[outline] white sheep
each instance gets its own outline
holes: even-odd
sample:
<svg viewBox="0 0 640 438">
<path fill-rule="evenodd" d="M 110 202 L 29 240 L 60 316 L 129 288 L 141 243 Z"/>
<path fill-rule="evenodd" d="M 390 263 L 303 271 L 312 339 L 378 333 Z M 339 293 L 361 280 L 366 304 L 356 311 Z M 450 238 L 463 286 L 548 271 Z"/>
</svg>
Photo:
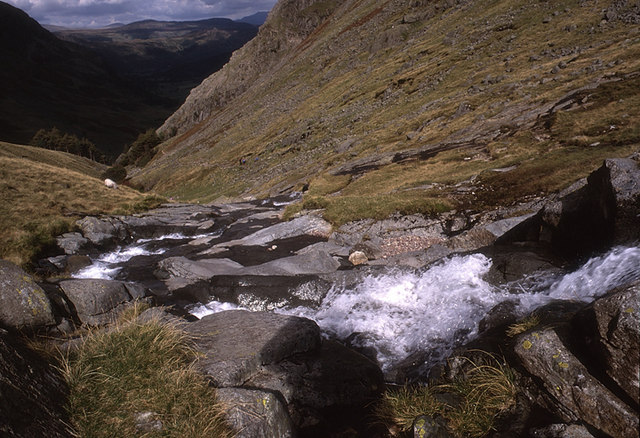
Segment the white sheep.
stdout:
<svg viewBox="0 0 640 438">
<path fill-rule="evenodd" d="M 118 189 L 118 185 L 113 180 L 109 179 L 105 179 L 104 182 L 105 186 L 109 188 L 116 189 Z"/>
</svg>

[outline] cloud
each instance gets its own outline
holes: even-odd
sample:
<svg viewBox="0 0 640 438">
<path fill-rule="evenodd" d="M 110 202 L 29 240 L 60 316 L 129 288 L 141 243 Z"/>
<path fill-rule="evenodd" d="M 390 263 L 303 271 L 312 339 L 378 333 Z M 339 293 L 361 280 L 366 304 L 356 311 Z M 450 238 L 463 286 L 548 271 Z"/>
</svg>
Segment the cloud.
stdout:
<svg viewBox="0 0 640 438">
<path fill-rule="evenodd" d="M 168 21 L 174 20 L 178 21 L 195 20 L 217 17 L 223 17 L 238 19 L 252 14 L 259 11 L 269 11 L 277 0 L 120 0 L 4 0 L 23 10 L 40 23 L 74 27 L 90 27 L 103 26 L 117 22 L 127 23 L 147 19 L 152 19 Z"/>
</svg>

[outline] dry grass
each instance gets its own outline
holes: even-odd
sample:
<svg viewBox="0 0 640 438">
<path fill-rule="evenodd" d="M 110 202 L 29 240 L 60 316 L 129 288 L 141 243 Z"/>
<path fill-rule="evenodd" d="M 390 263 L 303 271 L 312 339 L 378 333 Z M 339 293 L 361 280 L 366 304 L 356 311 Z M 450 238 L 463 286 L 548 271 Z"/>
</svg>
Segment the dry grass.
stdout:
<svg viewBox="0 0 640 438">
<path fill-rule="evenodd" d="M 452 382 L 447 382 L 439 385 L 404 387 L 386 392 L 376 410 L 377 419 L 390 428 L 397 427 L 406 432 L 410 430 L 416 417 L 423 415 L 432 416 L 441 415 L 455 437 L 484 437 L 493 429 L 497 417 L 512 408 L 515 404 L 516 388 L 513 382 L 513 371 L 501 361 L 487 353 L 482 360 L 474 361 L 464 357 L 467 364 L 465 373 Z"/>
<path fill-rule="evenodd" d="M 533 313 L 516 323 L 509 326 L 505 334 L 510 337 L 514 337 L 531 329 L 539 325 L 541 320 L 539 314 Z"/>
<path fill-rule="evenodd" d="M 83 215 L 106 213 L 114 211 L 131 212 L 149 205 L 143 194 L 122 185 L 118 190 L 108 189 L 98 177 L 103 167 L 82 158 L 64 153 L 35 148 L 0 143 L 0 193 L 3 201 L 0 207 L 0 257 L 21 265 L 28 263 L 36 256 L 51 247 L 54 243 L 53 236 L 72 230 L 76 219 Z"/>
<path fill-rule="evenodd" d="M 216 399 L 214 390 L 208 384 L 204 377 L 196 373 L 189 364 L 194 360 L 196 355 L 186 334 L 178 328 L 156 320 L 143 323 L 137 322 L 134 314 L 121 319 L 117 325 L 106 331 L 95 330 L 86 335 L 80 348 L 63 359 L 61 368 L 70 387 L 69 406 L 71 425 L 77 434 L 83 438 L 102 437 L 232 437 L 233 433 L 223 420 L 223 411 Z M 161 430 L 140 430 L 136 425 L 136 415 L 151 412 L 153 420 L 162 422 Z"/>
</svg>

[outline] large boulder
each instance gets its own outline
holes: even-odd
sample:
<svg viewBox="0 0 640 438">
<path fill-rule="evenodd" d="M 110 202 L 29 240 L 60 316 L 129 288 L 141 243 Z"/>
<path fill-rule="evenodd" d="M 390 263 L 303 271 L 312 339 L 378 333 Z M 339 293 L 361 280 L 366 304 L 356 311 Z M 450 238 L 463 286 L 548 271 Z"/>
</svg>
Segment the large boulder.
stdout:
<svg viewBox="0 0 640 438">
<path fill-rule="evenodd" d="M 225 407 L 225 417 L 232 427 L 237 431 L 236 438 L 290 438 L 295 436 L 293 426 L 286 407 L 282 401 L 274 393 L 255 389 L 233 388 L 218 388 L 217 393 L 217 398 Z"/>
<path fill-rule="evenodd" d="M 197 367 L 207 375 L 215 385 L 221 387 L 240 386 L 256 373 L 262 366 L 278 362 L 293 355 L 318 349 L 320 345 L 320 331 L 316 323 L 308 319 L 265 312 L 252 312 L 236 310 L 213 314 L 189 325 L 187 331 L 195 337 L 197 347 L 204 355 L 197 361 Z"/>
<path fill-rule="evenodd" d="M 65 254 L 70 255 L 78 254 L 81 250 L 87 246 L 90 241 L 81 235 L 83 234 L 76 232 L 71 233 L 66 233 L 56 238 L 57 245 L 63 250 Z"/>
<path fill-rule="evenodd" d="M 96 246 L 101 247 L 110 247 L 115 245 L 119 241 L 125 240 L 128 236 L 128 232 L 120 221 L 114 218 L 109 218 L 101 219 L 89 216 L 75 222 L 80 227 L 83 236 Z"/>
<path fill-rule="evenodd" d="M 7 328 L 18 329 L 30 329 L 55 325 L 55 320 L 51 303 L 44 291 L 34 280 L 19 267 L 5 260 L 0 260 L 0 323 Z"/>
<path fill-rule="evenodd" d="M 611 436 L 623 438 L 637 437 L 638 425 L 638 414 L 593 376 L 579 359 L 567 348 L 554 329 L 547 327 L 517 336 L 514 350 L 526 370 L 542 382 L 545 391 L 555 402 L 558 412 L 562 412 L 565 419 L 582 421 L 600 431 Z"/>
<path fill-rule="evenodd" d="M 44 359 L 26 347 L 20 339 L 0 330 L 0 436 L 8 438 L 17 438 L 36 437 L 59 438 L 76 436 L 69 431 L 65 406 L 67 395 L 66 385 L 58 370 Z"/>
<path fill-rule="evenodd" d="M 638 371 L 640 367 L 640 341 L 639 337 L 640 329 L 640 281 L 621 290 L 613 292 L 597 300 L 590 306 L 576 316 L 574 325 L 580 328 L 588 338 L 585 342 L 586 348 L 597 349 L 598 354 L 593 355 L 600 369 L 604 369 L 607 375 L 636 403 L 640 403 L 639 396 L 640 388 Z"/>
<path fill-rule="evenodd" d="M 62 291 L 74 308 L 76 316 L 81 323 L 91 325 L 102 325 L 114 322 L 121 311 L 128 307 L 134 300 L 143 298 L 144 291 L 137 287 L 113 280 L 89 279 L 63 280 L 59 285 Z"/>
</svg>

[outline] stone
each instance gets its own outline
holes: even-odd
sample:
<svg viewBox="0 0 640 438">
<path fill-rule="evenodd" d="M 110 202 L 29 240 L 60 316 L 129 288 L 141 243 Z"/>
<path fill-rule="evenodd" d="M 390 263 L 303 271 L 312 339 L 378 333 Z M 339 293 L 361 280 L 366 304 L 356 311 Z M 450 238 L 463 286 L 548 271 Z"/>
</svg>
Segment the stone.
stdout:
<svg viewBox="0 0 640 438">
<path fill-rule="evenodd" d="M 640 281 L 621 290 L 612 292 L 598 299 L 588 308 L 576 315 L 575 326 L 583 328 L 595 325 L 595 331 L 591 334 L 595 341 L 589 342 L 588 348 L 597 347 L 599 354 L 595 355 L 595 359 L 608 375 L 635 403 L 639 403 L 639 393 L 640 389 L 638 371 L 640 367 L 640 341 L 638 335 L 640 331 Z"/>
<path fill-rule="evenodd" d="M 81 235 L 83 234 L 76 232 L 72 233 L 66 233 L 56 238 L 57 246 L 63 250 L 65 254 L 70 255 L 77 254 L 79 251 L 87 246 L 90 241 Z"/>
<path fill-rule="evenodd" d="M 548 426 L 531 430 L 528 434 L 533 438 L 594 438 L 593 436 L 584 425 L 572 424 L 553 424 Z"/>
<path fill-rule="evenodd" d="M 65 271 L 72 274 L 77 272 L 86 267 L 91 265 L 92 263 L 91 259 L 85 255 L 71 255 L 66 258 L 66 262 Z"/>
<path fill-rule="evenodd" d="M 7 261 L 0 259 L 0 324 L 6 328 L 19 330 L 26 329 L 33 329 L 56 325 L 52 305 L 44 290 L 30 276 L 17 266 Z"/>
<path fill-rule="evenodd" d="M 212 314 L 188 325 L 186 330 L 195 337 L 196 348 L 204 355 L 196 362 L 197 368 L 207 375 L 215 385 L 221 387 L 240 386 L 258 371 L 263 366 L 278 362 L 295 354 L 313 351 L 320 347 L 320 330 L 316 323 L 308 319 L 265 312 L 251 312 L 239 310 L 234 310 Z"/>
<path fill-rule="evenodd" d="M 135 413 L 134 416 L 136 430 L 140 432 L 147 433 L 159 431 L 163 430 L 163 424 L 159 417 L 157 413 L 146 411 L 148 412 L 143 412 Z"/>
<path fill-rule="evenodd" d="M 68 390 L 63 377 L 56 367 L 27 347 L 22 340 L 10 334 L 0 331 L 0 436 L 10 438 L 32 437 L 67 438 L 74 436 L 67 425 L 69 422 L 66 410 L 66 403 Z"/>
<path fill-rule="evenodd" d="M 321 251 L 317 251 L 278 259 L 260 265 L 244 268 L 237 271 L 236 275 L 284 276 L 308 275 L 317 274 L 326 274 L 334 272 L 340 267 L 340 262 L 325 252 Z"/>
<path fill-rule="evenodd" d="M 171 277 L 175 277 L 187 280 L 205 280 L 217 275 L 223 275 L 233 273 L 244 266 L 230 259 L 224 258 L 203 259 L 194 261 L 182 256 L 180 257 L 172 257 L 161 260 L 158 264 L 159 269 L 168 273 Z"/>
<path fill-rule="evenodd" d="M 110 218 L 103 220 L 89 216 L 75 222 L 81 228 L 83 236 L 96 246 L 103 247 L 110 247 L 115 245 L 117 241 L 126 239 L 127 233 L 123 225 L 118 221 L 116 219 Z"/>
<path fill-rule="evenodd" d="M 544 328 L 522 334 L 516 338 L 514 350 L 526 370 L 541 381 L 546 391 L 558 405 L 558 410 L 566 409 L 576 417 L 600 431 L 609 435 L 624 438 L 637 438 L 638 422 L 638 414 L 591 375 L 587 369 L 571 352 L 563 343 L 553 328 Z"/>
<path fill-rule="evenodd" d="M 349 262 L 351 262 L 351 264 L 355 266 L 367 263 L 369 259 L 368 258 L 364 252 L 360 251 L 355 251 L 349 255 Z"/>
<path fill-rule="evenodd" d="M 270 391 L 276 391 L 283 396 L 286 401 L 294 424 L 300 429 L 311 427 L 324 428 L 332 423 L 326 412 L 332 411 L 355 418 L 364 418 L 363 411 L 379 396 L 384 386 L 383 375 L 378 366 L 369 359 L 335 341 L 325 340 L 319 350 L 295 355 L 278 362 L 262 366 L 258 372 L 247 381 L 245 385 Z"/>
<path fill-rule="evenodd" d="M 225 416 L 229 424 L 237 431 L 236 438 L 290 438 L 295 436 L 293 426 L 285 405 L 274 393 L 255 389 L 233 388 L 219 388 L 216 393 L 219 401 L 226 407 Z"/>
<path fill-rule="evenodd" d="M 413 427 L 413 438 L 449 438 L 453 436 L 452 434 L 448 432 L 447 426 L 442 417 L 435 417 L 424 415 L 420 415 L 414 420 Z"/>
<path fill-rule="evenodd" d="M 124 284 L 121 281 L 93 279 L 78 279 L 74 280 L 66 280 L 59 283 L 60 288 L 74 307 L 76 315 L 80 322 L 84 324 L 95 325 L 102 325 L 114 322 L 118 315 L 132 300 Z"/>
</svg>

